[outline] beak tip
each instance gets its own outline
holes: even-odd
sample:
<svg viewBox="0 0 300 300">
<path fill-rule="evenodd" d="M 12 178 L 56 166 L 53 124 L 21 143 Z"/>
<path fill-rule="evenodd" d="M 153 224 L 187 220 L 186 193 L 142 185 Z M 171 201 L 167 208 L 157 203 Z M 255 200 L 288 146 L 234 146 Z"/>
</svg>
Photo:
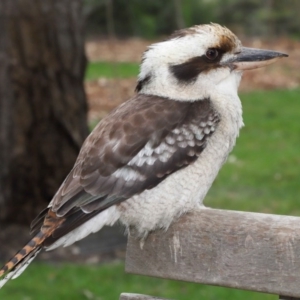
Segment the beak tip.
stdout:
<svg viewBox="0 0 300 300">
<path fill-rule="evenodd" d="M 289 54 L 281 52 L 274 52 L 278 54 L 277 55 L 278 58 L 289 57 Z"/>
</svg>

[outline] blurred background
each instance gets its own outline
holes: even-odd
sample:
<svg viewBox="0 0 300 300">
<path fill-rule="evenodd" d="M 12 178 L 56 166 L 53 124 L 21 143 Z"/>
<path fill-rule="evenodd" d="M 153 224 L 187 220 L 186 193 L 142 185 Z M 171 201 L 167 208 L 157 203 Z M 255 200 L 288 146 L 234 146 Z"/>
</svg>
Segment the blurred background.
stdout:
<svg viewBox="0 0 300 300">
<path fill-rule="evenodd" d="M 240 88 L 240 97 L 243 103 L 245 128 L 241 130 L 241 137 L 206 198 L 205 203 L 208 207 L 300 216 L 299 186 L 300 112 L 299 96 L 300 72 L 300 0 L 294 0 L 143 0 L 0 0 L 0 237 L 0 261 L 4 261 L 29 239 L 28 227 L 31 221 L 49 202 L 73 165 L 82 143 L 89 132 L 109 111 L 133 95 L 142 55 L 148 45 L 163 39 L 175 30 L 193 25 L 214 22 L 224 25 L 236 33 L 245 46 L 277 50 L 288 53 L 288 58 L 266 68 L 245 73 Z M 273 299 L 277 296 L 147 278 L 124 274 L 124 260 L 126 241 L 122 229 L 117 226 L 93 235 L 71 247 L 42 254 L 39 259 L 17 280 L 8 284 L 0 293 L 2 299 L 118 299 L 120 292 L 135 292 L 177 299 Z"/>
</svg>

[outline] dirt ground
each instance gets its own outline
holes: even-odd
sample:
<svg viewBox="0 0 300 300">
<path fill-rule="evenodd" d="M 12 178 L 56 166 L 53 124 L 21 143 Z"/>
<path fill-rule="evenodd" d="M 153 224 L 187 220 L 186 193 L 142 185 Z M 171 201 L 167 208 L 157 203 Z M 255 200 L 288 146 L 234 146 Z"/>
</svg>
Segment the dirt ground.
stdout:
<svg viewBox="0 0 300 300">
<path fill-rule="evenodd" d="M 276 89 L 285 88 L 292 89 L 300 86 L 300 42 L 284 38 L 273 40 L 261 40 L 257 39 L 242 39 L 243 44 L 248 47 L 262 48 L 280 51 L 289 54 L 289 58 L 277 62 L 265 68 L 249 71 L 244 73 L 242 82 L 240 87 L 240 91 L 249 91 L 259 89 Z M 115 107 L 133 95 L 136 82 L 136 78 L 122 79 L 115 79 L 99 78 L 98 80 L 90 81 L 85 84 L 89 105 L 90 106 L 89 115 L 89 120 L 98 120 Z M 136 38 L 110 41 L 102 39 L 97 39 L 91 40 L 86 43 L 86 50 L 87 56 L 90 61 L 138 62 L 139 62 L 146 47 L 155 41 L 148 41 Z"/>
</svg>

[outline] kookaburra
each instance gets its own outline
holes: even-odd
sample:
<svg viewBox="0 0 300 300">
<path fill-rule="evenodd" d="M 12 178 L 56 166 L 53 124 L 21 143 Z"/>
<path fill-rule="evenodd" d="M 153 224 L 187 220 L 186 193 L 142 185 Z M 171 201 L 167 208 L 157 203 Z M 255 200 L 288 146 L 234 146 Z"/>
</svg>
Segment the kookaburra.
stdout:
<svg viewBox="0 0 300 300">
<path fill-rule="evenodd" d="M 83 144 L 75 165 L 49 204 L 31 224 L 32 239 L 0 270 L 0 288 L 9 280 L 18 277 L 42 249 L 50 250 L 60 246 L 67 246 L 106 226 L 120 221 L 128 230 L 133 226 L 142 240 L 149 232 L 158 229 L 167 229 L 172 222 L 185 212 L 201 209 L 204 198 L 233 147 L 243 124 L 241 103 L 237 91 L 243 71 L 258 68 L 269 64 L 288 55 L 277 52 L 242 47 L 241 42 L 229 29 L 216 24 L 196 26 L 176 32 L 166 40 L 152 45 L 144 53 L 140 69 L 135 95 L 114 110 L 98 124 Z"/>
</svg>

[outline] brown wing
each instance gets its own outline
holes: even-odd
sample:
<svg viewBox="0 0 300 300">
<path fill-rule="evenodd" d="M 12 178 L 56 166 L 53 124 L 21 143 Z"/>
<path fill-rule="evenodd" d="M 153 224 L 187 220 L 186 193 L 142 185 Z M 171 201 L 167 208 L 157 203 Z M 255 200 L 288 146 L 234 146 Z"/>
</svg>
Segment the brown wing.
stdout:
<svg viewBox="0 0 300 300">
<path fill-rule="evenodd" d="M 54 235 L 58 237 L 64 235 L 107 207 L 125 200 L 143 191 L 154 187 L 171 173 L 193 162 L 200 154 L 205 147 L 207 137 L 212 134 L 219 122 L 219 116 L 213 108 L 209 100 L 201 100 L 193 102 L 183 102 L 170 100 L 165 98 L 139 94 L 120 106 L 100 122 L 84 143 L 74 167 L 54 197 L 51 203 L 52 209 L 57 215 L 63 216 L 66 220 Z M 32 231 L 37 230 L 44 215 L 42 211 L 41 216 L 32 223 Z"/>
</svg>

